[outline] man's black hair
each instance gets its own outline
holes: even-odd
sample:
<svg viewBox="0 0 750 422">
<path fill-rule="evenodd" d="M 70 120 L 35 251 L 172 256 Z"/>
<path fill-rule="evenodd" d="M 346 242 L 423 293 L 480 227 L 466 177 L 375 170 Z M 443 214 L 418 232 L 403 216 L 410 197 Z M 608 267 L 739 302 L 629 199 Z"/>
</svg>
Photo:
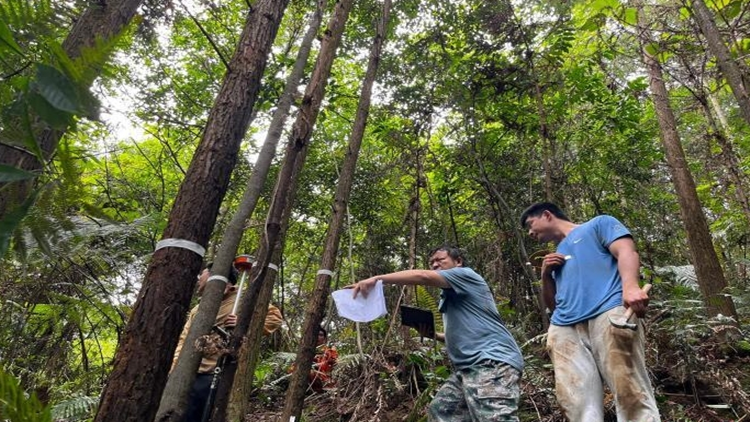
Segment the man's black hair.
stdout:
<svg viewBox="0 0 750 422">
<path fill-rule="evenodd" d="M 325 328 L 322 327 L 324 326 L 319 326 L 319 333 L 320 335 L 321 331 L 326 339 L 328 337 L 327 332 Z"/>
<path fill-rule="evenodd" d="M 440 251 L 444 251 L 455 261 L 461 261 L 461 266 L 466 267 L 468 266 L 468 260 L 465 255 L 465 251 L 455 246 L 448 244 L 444 244 L 434 248 L 429 252 L 428 259 L 432 257 L 436 252 Z"/>
<path fill-rule="evenodd" d="M 526 220 L 531 217 L 538 217 L 542 215 L 547 210 L 557 218 L 566 221 L 571 221 L 567 216 L 556 204 L 549 202 L 539 202 L 534 204 L 533 204 L 524 210 L 520 218 L 520 223 L 522 228 L 526 228 Z"/>
<path fill-rule="evenodd" d="M 229 282 L 233 285 L 237 285 L 236 284 L 238 280 L 238 270 L 233 266 L 232 265 L 228 278 Z M 205 264 L 205 269 L 208 269 L 211 273 L 211 269 L 214 263 L 210 261 Z"/>
</svg>

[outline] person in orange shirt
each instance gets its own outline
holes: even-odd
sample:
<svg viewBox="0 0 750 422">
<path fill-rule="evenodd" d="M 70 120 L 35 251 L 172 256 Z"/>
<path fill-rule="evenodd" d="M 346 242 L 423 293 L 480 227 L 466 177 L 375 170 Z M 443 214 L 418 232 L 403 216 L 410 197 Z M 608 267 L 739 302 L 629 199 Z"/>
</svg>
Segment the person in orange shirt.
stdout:
<svg viewBox="0 0 750 422">
<path fill-rule="evenodd" d="M 334 366 L 338 358 L 338 353 L 335 347 L 329 347 L 326 345 L 327 341 L 327 332 L 323 327 L 319 327 L 319 331 L 318 335 L 317 344 L 319 351 L 314 358 L 312 367 L 309 376 L 310 388 L 317 393 L 321 392 L 326 388 L 331 388 L 334 384 L 331 378 L 331 374 Z"/>
</svg>

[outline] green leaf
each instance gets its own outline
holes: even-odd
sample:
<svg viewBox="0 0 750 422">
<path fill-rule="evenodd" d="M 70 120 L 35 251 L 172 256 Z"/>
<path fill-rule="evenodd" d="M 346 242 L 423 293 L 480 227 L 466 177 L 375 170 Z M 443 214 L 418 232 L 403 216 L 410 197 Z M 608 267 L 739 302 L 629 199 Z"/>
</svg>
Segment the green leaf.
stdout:
<svg viewBox="0 0 750 422">
<path fill-rule="evenodd" d="M 610 8 L 616 8 L 620 3 L 616 0 L 596 0 L 591 2 L 590 6 L 593 11 L 599 12 L 605 9 Z"/>
<path fill-rule="evenodd" d="M 0 164 L 0 182 L 10 182 L 22 180 L 26 180 L 35 177 L 35 174 L 9 165 Z"/>
<path fill-rule="evenodd" d="M 4 256 L 8 249 L 10 242 L 11 236 L 25 216 L 28 214 L 29 210 L 34 203 L 40 190 L 36 190 L 18 207 L 14 209 L 3 218 L 0 222 L 0 258 Z"/>
<path fill-rule="evenodd" d="M 644 46 L 644 50 L 650 55 L 655 57 L 658 53 L 658 45 L 655 43 L 650 43 Z"/>
<path fill-rule="evenodd" d="M 636 26 L 638 22 L 638 10 L 635 8 L 626 8 L 624 11 L 623 18 L 623 22 L 628 25 L 632 26 Z"/>
<path fill-rule="evenodd" d="M 20 47 L 15 41 L 13 37 L 10 29 L 4 21 L 0 19 L 0 47 L 6 46 L 18 54 L 23 56 L 23 53 Z"/>
<path fill-rule="evenodd" d="M 742 9 L 742 1 L 733 1 L 725 6 L 722 10 L 727 19 L 733 19 L 737 17 L 740 13 Z"/>
<path fill-rule="evenodd" d="M 56 109 L 72 113 L 76 113 L 81 109 L 79 100 L 75 86 L 67 76 L 54 67 L 43 64 L 37 64 L 37 74 L 33 86 L 50 105 Z"/>
<path fill-rule="evenodd" d="M 73 121 L 73 115 L 67 112 L 53 106 L 40 94 L 34 93 L 30 93 L 28 97 L 28 103 L 34 111 L 39 117 L 53 128 L 61 130 L 65 130 Z"/>
</svg>

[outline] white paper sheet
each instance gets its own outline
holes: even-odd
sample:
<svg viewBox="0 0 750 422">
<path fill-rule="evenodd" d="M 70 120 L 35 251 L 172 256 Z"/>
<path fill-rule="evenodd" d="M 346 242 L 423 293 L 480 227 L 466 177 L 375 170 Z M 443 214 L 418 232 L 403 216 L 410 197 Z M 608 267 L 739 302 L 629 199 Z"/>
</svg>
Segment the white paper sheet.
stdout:
<svg viewBox="0 0 750 422">
<path fill-rule="evenodd" d="M 374 288 L 369 291 L 366 299 L 362 294 L 358 294 L 356 299 L 352 298 L 353 293 L 353 289 L 343 289 L 335 291 L 332 294 L 339 316 L 349 319 L 356 322 L 369 322 L 387 313 L 384 295 L 382 280 L 378 280 Z"/>
</svg>

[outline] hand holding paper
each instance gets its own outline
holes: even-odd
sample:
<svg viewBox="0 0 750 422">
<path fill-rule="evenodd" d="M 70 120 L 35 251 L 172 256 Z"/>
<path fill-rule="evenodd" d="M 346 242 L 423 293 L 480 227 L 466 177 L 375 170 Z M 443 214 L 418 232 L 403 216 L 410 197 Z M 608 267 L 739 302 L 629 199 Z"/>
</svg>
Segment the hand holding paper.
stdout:
<svg viewBox="0 0 750 422">
<path fill-rule="evenodd" d="M 339 315 L 356 322 L 369 322 L 387 313 L 386 308 L 382 280 L 368 279 L 355 284 L 351 288 L 347 288 L 335 291 L 332 294 Z"/>
</svg>

